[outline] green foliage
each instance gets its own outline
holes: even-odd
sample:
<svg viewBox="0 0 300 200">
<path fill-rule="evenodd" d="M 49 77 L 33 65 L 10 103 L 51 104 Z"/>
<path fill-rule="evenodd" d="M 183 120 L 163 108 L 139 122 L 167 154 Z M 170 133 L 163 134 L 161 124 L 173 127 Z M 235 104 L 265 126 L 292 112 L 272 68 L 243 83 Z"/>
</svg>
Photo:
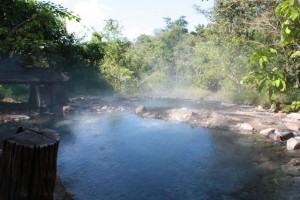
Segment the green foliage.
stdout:
<svg viewBox="0 0 300 200">
<path fill-rule="evenodd" d="M 102 40 L 104 36 L 98 33 L 94 32 L 90 41 L 82 43 L 81 45 L 80 54 L 83 60 L 89 65 L 94 67 L 95 69 L 99 67 L 100 63 L 102 60 L 104 56 L 104 47 L 105 45 Z"/>
<path fill-rule="evenodd" d="M 106 25 L 102 33 L 105 40 L 104 51 L 104 56 L 102 61 L 99 67 L 101 72 L 104 76 L 112 85 L 116 90 L 121 91 L 126 88 L 126 82 L 132 79 L 133 72 L 127 67 L 127 62 L 125 54 L 130 44 L 126 39 L 122 37 L 121 28 L 119 24 L 116 20 L 110 19 L 106 21 Z"/>
<path fill-rule="evenodd" d="M 89 42 L 79 42 L 72 34 L 68 34 L 65 27 L 66 20 L 73 20 L 80 21 L 80 18 L 61 6 L 49 2 L 30 0 L 15 0 L 13 1 L 4 1 L 0 7 L 0 60 L 7 59 L 21 59 L 22 63 L 29 66 L 52 67 L 61 70 L 67 70 L 72 78 L 68 86 L 70 92 L 109 88 L 122 92 L 144 94 L 148 92 L 155 94 L 166 94 L 198 96 L 204 91 L 222 92 L 226 91 L 228 97 L 237 102 L 251 104 L 261 103 L 265 105 L 283 100 L 278 97 L 282 94 L 291 97 L 294 90 L 300 87 L 300 4 L 295 0 L 216 0 L 213 9 L 209 11 L 205 11 L 198 6 L 194 6 L 198 12 L 205 15 L 211 19 L 211 23 L 206 26 L 199 24 L 194 32 L 188 33 L 188 22 L 184 16 L 177 19 L 165 18 L 165 26 L 160 29 L 152 36 L 142 35 L 133 42 L 129 42 L 122 34 L 122 28 L 118 21 L 111 19 L 106 20 L 106 25 L 101 32 L 95 32 Z M 0 86 L 0 95 L 11 95 L 12 88 L 7 88 Z M 298 103 L 294 103 L 288 109 L 298 109 Z M 298 98 L 285 98 L 295 102 Z M 270 102 L 265 101 L 267 95 Z M 77 91 L 75 87 L 81 86 Z M 79 80 L 84 81 L 80 85 Z"/>
<path fill-rule="evenodd" d="M 269 48 L 271 49 L 258 51 L 253 53 L 250 58 L 250 62 L 249 65 L 250 71 L 245 75 L 244 80 L 247 83 L 255 83 L 257 86 L 259 91 L 267 90 L 271 101 L 275 93 L 280 92 L 284 92 L 286 89 L 286 82 L 285 78 L 284 71 L 277 66 L 270 62 L 271 57 L 273 57 L 277 55 L 277 51 L 275 49 L 271 48 Z"/>
<path fill-rule="evenodd" d="M 4 98 L 5 97 L 9 97 L 11 95 L 11 91 L 4 86 L 2 85 L 0 85 L 0 100 Z"/>
<path fill-rule="evenodd" d="M 281 17 L 283 18 L 283 20 L 281 24 L 282 32 L 282 37 L 281 39 L 282 45 L 286 45 L 294 43 L 299 43 L 300 41 L 300 37 L 299 39 L 300 33 L 300 27 L 299 29 L 300 21 L 299 23 L 300 15 L 300 6 L 299 2 L 296 1 L 298 0 L 285 0 L 277 6 L 276 10 L 276 14 Z"/>
<path fill-rule="evenodd" d="M 289 105 L 287 105 L 282 108 L 282 111 L 285 112 L 289 113 L 290 112 L 296 112 L 300 111 L 300 101 L 294 101 Z"/>
<path fill-rule="evenodd" d="M 113 90 L 111 86 L 104 78 L 97 69 L 94 68 L 86 65 L 85 63 L 82 63 L 82 65 L 79 64 L 70 71 L 68 75 L 70 76 L 70 80 L 65 84 L 65 89 L 68 95 L 68 96 L 85 95 L 90 95 L 92 94 L 97 95 L 101 92 L 105 92 L 105 91 L 109 92 Z"/>
<path fill-rule="evenodd" d="M 0 100 L 4 98 L 11 98 L 15 101 L 20 102 L 27 102 L 29 97 L 29 85 L 18 84 L 16 85 L 0 85 Z"/>
<path fill-rule="evenodd" d="M 68 57 L 71 53 L 74 42 L 74 37 L 67 33 L 65 26 L 65 19 L 75 20 L 80 21 L 80 18 L 61 6 L 48 2 L 43 2 L 32 0 L 14 0 L 12 1 L 5 1 L 1 3 L 0 10 L 0 59 L 10 59 L 15 58 L 22 59 L 23 64 L 32 66 L 33 65 L 41 67 L 57 66 L 65 64 L 69 61 Z"/>
<path fill-rule="evenodd" d="M 281 24 L 281 41 L 280 46 L 278 41 L 270 44 L 268 40 L 265 41 L 264 49 L 257 50 L 250 56 L 249 72 L 244 76 L 244 81 L 252 84 L 255 83 L 259 91 L 267 91 L 271 101 L 276 101 L 274 95 L 279 92 L 285 92 L 291 90 L 293 86 L 298 88 L 300 84 L 299 63 L 299 41 L 300 26 L 299 22 L 300 4 L 295 0 L 285 0 L 277 4 L 275 9 L 276 13 L 279 18 L 275 18 L 273 21 L 269 20 L 269 23 L 275 23 L 276 22 Z"/>
</svg>

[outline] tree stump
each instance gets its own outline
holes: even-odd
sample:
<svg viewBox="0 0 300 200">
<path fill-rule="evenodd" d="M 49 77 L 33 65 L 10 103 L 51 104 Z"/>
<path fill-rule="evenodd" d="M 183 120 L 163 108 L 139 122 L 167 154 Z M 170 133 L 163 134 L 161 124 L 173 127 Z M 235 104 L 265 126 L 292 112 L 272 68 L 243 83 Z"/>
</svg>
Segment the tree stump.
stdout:
<svg viewBox="0 0 300 200">
<path fill-rule="evenodd" d="M 20 133 L 4 141 L 3 146 L 3 150 L 1 158 L 0 185 L 0 200 L 53 200 L 53 194 L 55 186 L 56 177 L 57 157 L 59 142 L 59 134 L 49 130 L 40 131 L 29 129 L 18 129 Z"/>
</svg>

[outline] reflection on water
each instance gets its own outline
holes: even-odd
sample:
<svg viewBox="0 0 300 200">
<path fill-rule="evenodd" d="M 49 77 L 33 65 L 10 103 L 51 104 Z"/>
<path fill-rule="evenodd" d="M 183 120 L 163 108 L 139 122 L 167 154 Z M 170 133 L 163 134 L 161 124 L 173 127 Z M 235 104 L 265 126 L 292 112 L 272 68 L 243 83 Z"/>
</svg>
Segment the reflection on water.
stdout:
<svg viewBox="0 0 300 200">
<path fill-rule="evenodd" d="M 160 120 L 148 119 L 142 119 L 130 113 L 111 113 L 92 116 L 82 116 L 71 119 L 67 123 L 56 126 L 61 128 L 67 126 L 69 130 L 62 135 L 59 156 L 59 173 L 70 192 L 74 194 L 76 200 L 126 200 L 180 200 L 257 199 L 280 199 L 280 187 L 266 183 L 263 173 L 254 168 L 251 162 L 251 158 L 253 154 L 252 149 L 235 143 L 229 134 L 211 133 L 209 129 L 193 128 L 183 124 L 174 124 Z"/>
</svg>

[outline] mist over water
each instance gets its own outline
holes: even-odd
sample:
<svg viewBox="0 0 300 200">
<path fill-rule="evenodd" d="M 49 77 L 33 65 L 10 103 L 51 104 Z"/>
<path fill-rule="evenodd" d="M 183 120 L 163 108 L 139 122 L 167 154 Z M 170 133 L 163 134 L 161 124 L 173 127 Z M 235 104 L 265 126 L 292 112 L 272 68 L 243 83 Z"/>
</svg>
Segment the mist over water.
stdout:
<svg viewBox="0 0 300 200">
<path fill-rule="evenodd" d="M 62 134 L 59 153 L 58 172 L 69 191 L 74 195 L 76 200 L 121 199 L 130 199 L 134 200 L 149 199 L 163 200 L 168 199 L 199 199 L 203 200 L 218 199 L 230 199 L 234 200 L 243 199 L 280 199 L 280 188 L 268 182 L 268 174 L 264 173 L 253 166 L 252 159 L 248 155 L 255 156 L 254 149 L 240 144 L 230 133 L 215 133 L 211 130 L 200 128 L 192 128 L 188 125 L 178 124 L 152 119 L 143 119 L 127 112 L 96 115 L 76 116 L 57 126 L 68 130 Z"/>
</svg>

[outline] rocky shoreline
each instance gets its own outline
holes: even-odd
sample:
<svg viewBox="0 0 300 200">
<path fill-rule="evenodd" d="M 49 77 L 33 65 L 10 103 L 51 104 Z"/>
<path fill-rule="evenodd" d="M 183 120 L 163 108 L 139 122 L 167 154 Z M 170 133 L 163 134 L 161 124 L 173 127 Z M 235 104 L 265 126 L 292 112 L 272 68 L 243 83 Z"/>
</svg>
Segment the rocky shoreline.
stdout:
<svg viewBox="0 0 300 200">
<path fill-rule="evenodd" d="M 138 99 L 129 99 L 117 96 L 118 97 L 78 97 L 71 99 L 69 105 L 64 107 L 64 115 L 70 115 L 83 112 L 97 113 L 130 111 L 144 118 L 153 118 L 171 121 L 177 123 L 186 123 L 194 127 L 202 127 L 244 135 L 251 137 L 256 137 L 259 142 L 265 144 L 265 150 L 263 146 L 261 150 L 279 152 L 285 155 L 286 162 L 282 164 L 279 168 L 288 182 L 288 186 L 290 194 L 289 199 L 300 199 L 296 188 L 300 183 L 300 113 L 291 113 L 291 114 L 271 112 L 260 107 L 256 107 L 244 105 L 239 105 L 219 102 L 218 107 L 208 108 L 202 107 L 202 108 L 178 107 L 149 107 L 142 105 L 131 104 Z M 275 169 L 279 169 L 270 160 L 276 160 L 276 154 L 273 158 L 268 158 L 258 162 L 259 167 L 269 170 L 271 174 Z M 60 181 L 58 185 L 60 189 L 57 190 L 59 194 L 56 199 L 71 199 L 71 197 L 66 191 Z M 22 115 L 20 120 L 29 120 Z M 271 150 L 268 144 L 272 144 Z M 272 149 L 274 145 L 278 147 Z"/>
<path fill-rule="evenodd" d="M 233 133 L 244 135 L 254 136 L 258 139 L 260 144 L 265 144 L 270 143 L 273 145 L 278 145 L 280 153 L 278 154 L 284 154 L 286 162 L 281 164 L 277 170 L 281 171 L 283 179 L 286 183 L 287 199 L 293 200 L 300 199 L 300 196 L 297 189 L 300 183 L 300 113 L 292 113 L 288 114 L 284 113 L 274 113 L 259 107 L 221 103 L 221 108 L 216 109 L 192 109 L 183 107 L 181 108 L 147 108 L 143 105 L 139 106 L 135 109 L 135 113 L 140 116 L 146 118 L 154 118 L 161 119 L 178 123 L 186 123 L 194 127 L 203 127 L 225 131 L 229 131 Z M 260 162 L 259 167 L 268 171 L 273 174 L 278 166 L 271 161 L 275 159 L 270 157 Z M 262 147 L 262 150 L 270 150 L 268 144 L 266 147 Z M 272 146 L 271 148 L 274 154 L 278 149 Z"/>
<path fill-rule="evenodd" d="M 225 130 L 240 134 L 258 134 L 262 136 L 267 140 L 274 141 L 287 141 L 287 150 L 295 150 L 300 148 L 300 113 L 293 113 L 289 114 L 281 113 L 276 113 L 270 112 L 259 107 L 245 106 L 241 105 L 227 104 L 223 104 L 223 108 L 220 106 L 218 110 L 202 109 L 192 109 L 184 107 L 180 108 L 147 108 L 144 106 L 140 106 L 135 109 L 135 113 L 144 118 L 155 118 L 181 123 L 187 123 L 194 127 L 203 127 L 221 130 Z"/>
</svg>

